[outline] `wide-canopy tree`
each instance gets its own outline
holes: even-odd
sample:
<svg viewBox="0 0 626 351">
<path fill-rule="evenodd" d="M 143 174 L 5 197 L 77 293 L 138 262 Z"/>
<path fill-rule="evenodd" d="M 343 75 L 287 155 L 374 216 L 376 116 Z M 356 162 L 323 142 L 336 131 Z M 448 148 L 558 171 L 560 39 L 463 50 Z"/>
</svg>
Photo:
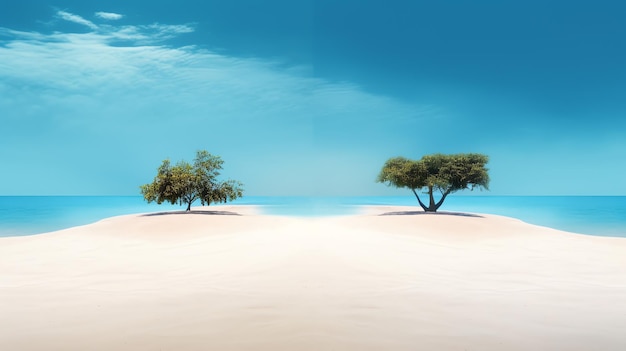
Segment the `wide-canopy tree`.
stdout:
<svg viewBox="0 0 626 351">
<path fill-rule="evenodd" d="M 168 159 L 164 160 L 158 170 L 157 174 L 152 183 L 140 186 L 141 192 L 148 203 L 155 201 L 160 204 L 166 201 L 172 204 L 187 204 L 186 211 L 190 211 L 192 203 L 199 199 L 202 205 L 209 205 L 213 203 L 224 203 L 238 198 L 243 195 L 242 183 L 230 179 L 222 182 L 217 180 L 223 163 L 222 159 L 203 150 L 197 152 L 193 165 L 183 160 L 172 166 Z"/>
<path fill-rule="evenodd" d="M 465 154 L 435 154 L 423 156 L 420 160 L 412 160 L 402 157 L 395 157 L 387 160 L 378 176 L 377 181 L 399 188 L 407 188 L 411 189 L 420 205 L 427 212 L 436 212 L 442 204 L 448 195 L 459 190 L 479 188 L 488 189 L 489 179 L 488 170 L 485 166 L 488 162 L 488 156 L 475 153 Z M 429 199 L 428 207 L 423 203 L 418 194 L 420 189 L 426 189 Z M 441 194 L 439 201 L 435 201 L 433 192 L 438 190 Z"/>
</svg>

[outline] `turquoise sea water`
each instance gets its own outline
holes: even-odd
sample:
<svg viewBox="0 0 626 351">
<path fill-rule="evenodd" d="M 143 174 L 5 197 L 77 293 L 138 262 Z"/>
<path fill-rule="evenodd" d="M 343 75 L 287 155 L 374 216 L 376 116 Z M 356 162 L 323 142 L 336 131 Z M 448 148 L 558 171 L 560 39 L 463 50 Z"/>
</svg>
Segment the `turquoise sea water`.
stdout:
<svg viewBox="0 0 626 351">
<path fill-rule="evenodd" d="M 530 223 L 578 233 L 597 235 L 626 237 L 626 196 L 450 196 L 439 211 L 456 211 L 495 214 L 518 218 Z M 140 196 L 85 196 L 81 197 L 47 196 L 0 196 L 0 236 L 12 236 L 36 234 L 91 223 L 107 217 L 126 214 L 174 210 L 182 210 L 181 206 L 146 204 Z M 316 216 L 345 215 L 358 212 L 358 205 L 390 205 L 413 206 L 420 210 L 415 198 L 408 196 L 377 197 L 245 197 L 233 203 L 259 205 L 266 214 L 293 216 Z"/>
</svg>

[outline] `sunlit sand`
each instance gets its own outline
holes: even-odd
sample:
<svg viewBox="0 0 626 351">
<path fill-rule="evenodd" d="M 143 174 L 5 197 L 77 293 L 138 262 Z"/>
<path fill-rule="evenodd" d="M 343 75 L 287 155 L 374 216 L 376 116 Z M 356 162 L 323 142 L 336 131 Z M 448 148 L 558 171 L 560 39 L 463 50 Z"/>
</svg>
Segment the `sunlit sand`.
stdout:
<svg viewBox="0 0 626 351">
<path fill-rule="evenodd" d="M 89 225 L 35 236 L 0 238 L 0 350 L 558 350 L 626 350 L 626 239 L 578 235 L 527 224 L 507 217 L 460 213 L 425 214 L 412 207 L 366 207 L 356 216 L 309 218 L 268 216 L 249 206 L 196 207 L 192 213 L 168 213 L 114 217 Z"/>
</svg>

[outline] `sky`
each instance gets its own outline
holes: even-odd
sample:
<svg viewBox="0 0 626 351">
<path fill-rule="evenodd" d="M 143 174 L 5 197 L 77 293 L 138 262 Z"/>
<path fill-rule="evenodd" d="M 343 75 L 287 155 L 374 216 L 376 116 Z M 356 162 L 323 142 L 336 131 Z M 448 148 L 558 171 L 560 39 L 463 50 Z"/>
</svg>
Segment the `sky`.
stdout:
<svg viewBox="0 0 626 351">
<path fill-rule="evenodd" d="M 197 150 L 207 150 L 225 160 L 223 176 L 243 181 L 246 195 L 365 196 L 411 194 L 374 181 L 387 158 L 401 156 L 417 159 L 431 153 L 479 152 L 489 155 L 490 190 L 475 195 L 626 195 L 626 3 L 622 1 L 543 1 L 302 0 L 214 0 L 144 1 L 25 0 L 0 2 L 0 195 L 139 195 L 139 185 L 151 182 L 162 159 L 191 161 Z"/>
</svg>

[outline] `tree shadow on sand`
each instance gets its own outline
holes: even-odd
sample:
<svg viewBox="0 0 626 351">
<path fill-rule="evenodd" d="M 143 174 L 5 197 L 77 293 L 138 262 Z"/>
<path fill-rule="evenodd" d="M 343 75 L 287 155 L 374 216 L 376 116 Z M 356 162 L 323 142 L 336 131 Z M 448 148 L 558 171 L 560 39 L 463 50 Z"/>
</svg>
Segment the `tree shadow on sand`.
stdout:
<svg viewBox="0 0 626 351">
<path fill-rule="evenodd" d="M 484 218 L 484 216 L 479 215 L 475 214 L 458 212 L 436 212 L 414 211 L 395 211 L 393 212 L 388 212 L 378 215 L 381 216 L 395 216 L 418 215 L 429 215 L 452 216 L 471 217 L 480 218 Z"/>
<path fill-rule="evenodd" d="M 198 210 L 184 211 L 176 211 L 160 212 L 144 214 L 141 217 L 161 216 L 172 215 L 203 215 L 226 216 L 241 216 L 241 214 L 235 212 L 225 211 Z"/>
</svg>

